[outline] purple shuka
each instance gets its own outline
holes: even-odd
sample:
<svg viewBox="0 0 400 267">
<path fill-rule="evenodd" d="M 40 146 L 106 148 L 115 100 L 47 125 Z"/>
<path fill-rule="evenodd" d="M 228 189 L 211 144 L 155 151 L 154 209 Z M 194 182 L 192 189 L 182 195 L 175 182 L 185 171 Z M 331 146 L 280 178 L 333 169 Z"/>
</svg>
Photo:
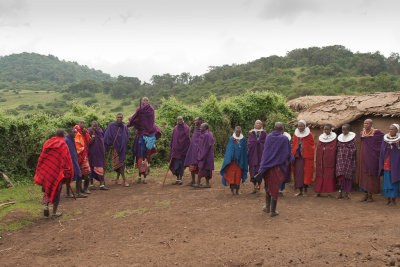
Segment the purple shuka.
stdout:
<svg viewBox="0 0 400 267">
<path fill-rule="evenodd" d="M 95 132 L 91 127 L 88 130 L 90 136 L 96 135 L 95 136 L 94 141 L 91 145 L 89 142 L 89 149 L 88 154 L 89 160 L 89 164 L 91 168 L 96 167 L 104 167 L 105 161 L 105 159 L 104 134 L 101 128 L 99 127 L 98 126 Z"/>
<path fill-rule="evenodd" d="M 173 159 L 180 159 L 186 156 L 190 143 L 190 130 L 189 126 L 185 123 L 181 124 L 183 125 L 176 125 L 173 131 L 171 139 L 171 148 L 170 157 Z"/>
<path fill-rule="evenodd" d="M 75 139 L 74 139 L 69 135 L 68 134 L 65 138 L 65 141 L 68 147 L 72 161 L 73 165 L 74 177 L 73 179 L 75 182 L 76 178 L 77 178 L 82 176 L 78 160 L 78 156 L 76 147 L 75 143 Z"/>
<path fill-rule="evenodd" d="M 379 167 L 379 160 L 380 150 L 383 139 L 384 133 L 379 130 L 374 130 L 373 136 L 363 136 L 363 134 L 361 131 L 361 143 L 363 146 L 363 155 L 362 170 L 366 173 L 372 176 L 377 176 Z"/>
<path fill-rule="evenodd" d="M 345 192 L 350 193 L 352 190 L 352 185 L 356 168 L 356 142 L 355 138 L 348 142 L 342 142 L 338 141 L 337 144 L 336 167 L 336 178 L 343 177 L 343 179 L 338 181 L 339 188 Z"/>
<path fill-rule="evenodd" d="M 130 127 L 133 126 L 137 130 L 137 134 L 140 136 L 149 136 L 147 137 L 155 136 L 158 140 L 161 136 L 161 132 L 160 128 L 155 125 L 155 114 L 154 109 L 151 104 L 146 104 L 136 109 L 136 111 L 133 116 L 129 118 L 129 122 L 126 127 Z"/>
<path fill-rule="evenodd" d="M 128 142 L 130 136 L 129 131 L 126 125 L 122 123 L 120 124 L 116 122 L 111 122 L 108 126 L 105 132 L 104 137 L 104 142 L 105 146 L 110 147 L 111 147 L 113 143 L 117 133 L 118 132 L 118 136 L 115 141 L 114 146 L 114 148 L 118 154 L 120 163 L 125 161 L 126 146 Z M 118 131 L 120 128 L 119 133 Z"/>
<path fill-rule="evenodd" d="M 390 159 L 389 157 L 390 162 L 391 182 L 393 184 L 400 181 L 400 148 L 399 143 L 388 144 L 387 142 L 383 141 L 381 146 L 380 153 L 379 166 L 379 170 L 377 174 L 379 176 L 383 174 L 384 168 L 384 162 L 388 154 L 389 152 L 390 154 Z"/>
<path fill-rule="evenodd" d="M 270 169 L 276 166 L 280 167 L 283 173 L 287 173 L 287 161 L 293 162 L 293 157 L 291 153 L 291 148 L 290 143 L 287 137 L 283 135 L 281 131 L 275 130 L 269 134 L 266 138 L 264 149 L 258 173 L 266 173 Z"/>
<path fill-rule="evenodd" d="M 212 176 L 212 170 L 214 170 L 214 150 L 213 145 L 215 141 L 215 140 L 212 133 L 208 130 L 206 130 L 200 134 L 200 139 L 199 141 L 197 157 L 199 170 L 199 177 L 202 177 L 201 173 L 205 173 L 206 170 L 207 174 L 207 175 L 210 179 Z"/>
<path fill-rule="evenodd" d="M 259 168 L 264 148 L 264 145 L 266 137 L 266 133 L 263 129 L 258 139 L 254 133 L 250 134 L 248 138 L 248 160 L 250 176 L 252 178 L 255 176 Z"/>
<path fill-rule="evenodd" d="M 193 165 L 197 165 L 198 163 L 197 159 L 198 147 L 199 142 L 200 138 L 201 131 L 200 130 L 200 126 L 196 126 L 193 133 L 189 148 L 186 154 L 184 165 L 186 167 Z"/>
</svg>

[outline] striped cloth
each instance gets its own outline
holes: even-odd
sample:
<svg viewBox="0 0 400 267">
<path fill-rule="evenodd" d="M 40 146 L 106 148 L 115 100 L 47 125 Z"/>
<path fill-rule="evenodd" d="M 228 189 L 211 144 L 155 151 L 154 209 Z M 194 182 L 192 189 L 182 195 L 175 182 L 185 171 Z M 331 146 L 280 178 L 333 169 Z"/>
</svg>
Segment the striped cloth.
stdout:
<svg viewBox="0 0 400 267">
<path fill-rule="evenodd" d="M 74 175 L 72 162 L 68 147 L 63 137 L 54 137 L 45 142 L 42 153 L 39 158 L 34 179 L 34 183 L 40 186 L 44 189 L 44 192 L 50 203 L 53 203 L 61 187 L 59 183 L 71 183 Z"/>
<path fill-rule="evenodd" d="M 156 148 L 155 141 L 156 141 L 156 137 L 154 136 L 149 136 L 151 137 L 145 136 L 143 136 L 144 141 L 145 139 L 146 148 L 149 150 L 153 150 L 151 149 Z"/>
<path fill-rule="evenodd" d="M 82 175 L 89 175 L 91 172 L 89 164 L 88 151 L 88 146 L 90 138 L 88 132 L 83 133 L 82 129 L 78 126 L 76 126 L 73 128 L 77 130 L 77 132 L 75 138 L 75 143 L 78 155 L 78 160 L 80 168 Z"/>
</svg>

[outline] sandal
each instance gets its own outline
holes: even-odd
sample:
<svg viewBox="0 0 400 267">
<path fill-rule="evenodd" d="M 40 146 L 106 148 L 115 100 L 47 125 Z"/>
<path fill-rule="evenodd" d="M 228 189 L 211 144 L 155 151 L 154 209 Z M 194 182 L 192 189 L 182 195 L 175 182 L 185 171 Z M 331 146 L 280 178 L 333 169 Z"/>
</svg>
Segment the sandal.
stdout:
<svg viewBox="0 0 400 267">
<path fill-rule="evenodd" d="M 128 182 L 125 182 L 124 185 L 125 187 L 129 187 L 130 186 Z"/>
<path fill-rule="evenodd" d="M 80 194 L 76 195 L 76 198 L 87 198 L 88 196 L 83 194 Z"/>
<path fill-rule="evenodd" d="M 49 217 L 49 209 L 50 208 L 46 207 L 44 209 L 44 215 L 45 217 Z"/>
<path fill-rule="evenodd" d="M 63 213 L 61 212 L 56 212 L 58 213 L 53 213 L 52 216 L 52 218 L 56 218 L 61 217 Z"/>
<path fill-rule="evenodd" d="M 143 180 L 143 184 L 147 184 L 147 181 L 145 180 Z"/>
<path fill-rule="evenodd" d="M 104 185 L 102 185 L 101 187 L 100 185 L 100 190 L 109 190 L 109 188 Z"/>
</svg>

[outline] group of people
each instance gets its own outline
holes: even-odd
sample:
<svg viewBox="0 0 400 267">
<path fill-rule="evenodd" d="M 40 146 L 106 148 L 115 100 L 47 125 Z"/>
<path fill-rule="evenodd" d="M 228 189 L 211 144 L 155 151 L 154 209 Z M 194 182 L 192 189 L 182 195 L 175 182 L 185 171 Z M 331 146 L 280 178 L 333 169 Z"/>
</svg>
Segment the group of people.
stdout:
<svg viewBox="0 0 400 267">
<path fill-rule="evenodd" d="M 380 192 L 380 176 L 383 176 L 383 195 L 388 198 L 388 204 L 395 204 L 399 193 L 400 175 L 400 137 L 398 124 L 391 124 L 388 135 L 372 127 L 372 120 L 368 119 L 364 123 L 364 129 L 361 133 L 361 151 L 356 165 L 356 134 L 352 132 L 349 124 L 342 125 L 342 133 L 337 137 L 330 124 L 325 125 L 323 134 L 319 136 L 316 151 L 314 138 L 305 121 L 300 119 L 292 138 L 285 130 L 284 124 L 276 121 L 273 131 L 267 135 L 260 120 L 255 121 L 254 129 L 250 130 L 247 143 L 240 126 L 236 127 L 228 142 L 221 171 L 222 183 L 229 186 L 233 195 L 239 194 L 240 185 L 245 181 L 249 172 L 250 180 L 254 186 L 252 193 L 258 193 L 264 180 L 266 195 L 266 204 L 263 210 L 274 216 L 279 215 L 276 210 L 278 197 L 293 175 L 297 196 L 303 196 L 315 179 L 314 190 L 319 197 L 323 192 L 329 195 L 339 189 L 337 198 L 348 199 L 355 177 L 360 189 L 366 194 L 361 201 L 373 201 L 372 195 Z M 105 184 L 104 173 L 109 156 L 111 155 L 113 168 L 116 173 L 115 183 L 129 186 L 125 173 L 125 161 L 126 149 L 130 134 L 128 128 L 133 126 L 136 134 L 132 148 L 134 162 L 137 167 L 139 176 L 137 182 L 147 184 L 146 178 L 150 171 L 150 158 L 156 151 L 156 141 L 161 137 L 161 129 L 155 125 L 154 110 L 146 96 L 127 124 L 123 124 L 123 114 L 118 114 L 115 122 L 110 123 L 104 133 L 95 120 L 87 130 L 82 119 L 77 125 L 67 130 L 67 137 L 61 128 L 56 132 L 56 136 L 45 142 L 37 167 L 34 182 L 42 187 L 44 193 L 43 202 L 45 206 L 44 215 L 49 217 L 49 203 L 53 204 L 53 217 L 62 216 L 57 210 L 63 183 L 67 185 L 67 197 L 86 198 L 94 188 L 93 179 L 100 181 L 100 190 L 108 190 Z M 182 185 L 184 172 L 187 166 L 191 174 L 191 180 L 188 185 L 197 188 L 209 188 L 214 168 L 214 137 L 208 126 L 201 117 L 194 118 L 194 132 L 190 137 L 190 128 L 179 115 L 171 136 L 169 169 L 176 177 L 175 185 Z M 76 196 L 69 186 L 72 181 L 76 181 Z M 205 177 L 205 185 L 201 184 Z"/>
</svg>

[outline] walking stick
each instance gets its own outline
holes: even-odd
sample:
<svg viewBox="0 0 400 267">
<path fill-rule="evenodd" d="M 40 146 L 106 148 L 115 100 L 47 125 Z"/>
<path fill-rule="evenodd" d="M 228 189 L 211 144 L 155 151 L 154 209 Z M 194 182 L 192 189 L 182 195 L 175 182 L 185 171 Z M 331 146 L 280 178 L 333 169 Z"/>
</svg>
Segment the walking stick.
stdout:
<svg viewBox="0 0 400 267">
<path fill-rule="evenodd" d="M 67 184 L 67 187 L 72 194 L 74 199 L 76 200 L 76 196 L 73 190 L 72 189 L 70 184 Z"/>
<path fill-rule="evenodd" d="M 136 161 L 136 157 L 132 158 L 134 159 L 133 171 L 132 178 L 132 185 L 134 183 L 135 175 L 135 169 Z"/>
<path fill-rule="evenodd" d="M 171 158 L 168 165 L 167 171 L 166 171 L 163 183 L 162 187 L 163 185 L 163 188 L 167 177 L 167 176 L 172 160 L 172 156 Z"/>
<path fill-rule="evenodd" d="M 105 179 L 105 175 L 107 167 L 107 166 L 111 152 L 112 148 L 113 148 L 119 132 L 120 128 L 121 127 L 119 127 L 113 142 L 112 146 L 109 151 L 107 158 L 107 159 L 104 170 L 103 175 Z"/>
</svg>

